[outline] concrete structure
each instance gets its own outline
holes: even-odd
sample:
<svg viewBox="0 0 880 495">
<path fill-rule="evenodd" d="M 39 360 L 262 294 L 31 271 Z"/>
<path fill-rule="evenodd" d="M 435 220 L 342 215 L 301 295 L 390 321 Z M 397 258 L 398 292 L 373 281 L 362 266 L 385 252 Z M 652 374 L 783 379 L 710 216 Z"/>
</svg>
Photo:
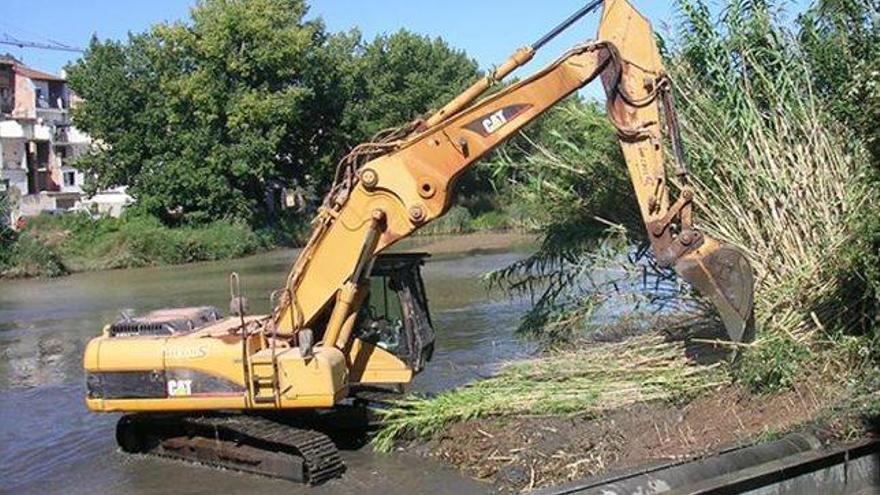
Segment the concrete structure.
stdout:
<svg viewBox="0 0 880 495">
<path fill-rule="evenodd" d="M 44 211 L 71 210 L 83 197 L 83 174 L 71 166 L 72 160 L 89 149 L 91 141 L 88 136 L 80 132 L 71 124 L 70 109 L 76 98 L 63 78 L 32 69 L 10 56 L 0 56 L 0 180 L 8 191 L 10 198 L 16 199 L 12 213 L 13 217 L 35 215 Z"/>
<path fill-rule="evenodd" d="M 134 203 L 134 199 L 126 193 L 126 187 L 120 187 L 105 191 L 100 192 L 90 197 L 82 199 L 74 208 L 78 211 L 82 211 L 94 216 L 108 216 L 118 218 L 122 213 L 126 207 Z"/>
</svg>

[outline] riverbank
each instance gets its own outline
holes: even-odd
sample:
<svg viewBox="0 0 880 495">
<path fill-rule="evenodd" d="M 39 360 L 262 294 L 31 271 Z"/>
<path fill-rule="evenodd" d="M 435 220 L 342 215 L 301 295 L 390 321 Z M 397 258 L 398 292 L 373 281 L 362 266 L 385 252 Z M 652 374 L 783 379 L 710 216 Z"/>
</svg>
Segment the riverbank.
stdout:
<svg viewBox="0 0 880 495">
<path fill-rule="evenodd" d="M 278 247 L 281 239 L 277 234 L 267 231 L 257 231 L 242 223 L 227 221 L 218 221 L 202 226 L 166 227 L 158 219 L 148 216 L 125 216 L 121 218 L 92 218 L 87 215 L 73 214 L 58 216 L 41 216 L 28 219 L 23 229 L 12 237 L 4 248 L 5 254 L 0 261 L 0 278 L 55 277 L 71 273 L 152 266 L 176 265 L 200 261 L 209 261 L 236 258 Z"/>
<path fill-rule="evenodd" d="M 877 402 L 876 391 L 856 384 L 851 371 L 829 362 L 818 364 L 788 389 L 766 394 L 755 394 L 746 384 L 730 382 L 723 369 L 718 371 L 717 382 L 702 382 L 700 393 L 687 393 L 695 387 L 683 358 L 668 362 L 667 381 L 625 383 L 621 370 L 587 360 L 596 355 L 579 350 L 559 356 L 547 356 L 508 365 L 492 379 L 477 382 L 420 404 L 410 402 L 409 409 L 429 408 L 432 424 L 413 425 L 410 415 L 410 431 L 394 445 L 398 450 L 416 451 L 429 458 L 442 460 L 475 479 L 493 484 L 499 491 L 517 493 L 648 464 L 699 458 L 733 447 L 767 442 L 799 429 L 810 429 L 829 442 L 850 440 L 873 433 L 867 421 Z M 633 364 L 641 368 L 661 367 L 665 359 Z M 497 387 L 498 394 L 486 383 L 503 376 Z M 414 414 L 428 420 L 428 412 Z M 392 426 L 401 416 L 390 416 Z M 430 433 L 427 440 L 417 435 Z M 602 381 L 612 383 L 603 389 Z"/>
<path fill-rule="evenodd" d="M 501 418 L 474 420 L 453 425 L 429 445 L 429 456 L 449 463 L 474 478 L 492 483 L 504 491 L 521 492 L 653 463 L 685 460 L 710 455 L 730 447 L 765 442 L 818 419 L 826 406 L 827 394 L 836 397 L 840 394 L 830 383 L 810 384 L 804 383 L 792 391 L 758 399 L 736 386 L 727 386 L 684 405 L 659 402 L 615 410 L 596 416 L 562 416 Z"/>
<path fill-rule="evenodd" d="M 297 224 L 273 229 L 256 230 L 240 222 L 220 221 L 201 226 L 167 227 L 154 218 L 145 216 L 93 219 L 85 215 L 38 216 L 29 220 L 21 232 L 9 234 L 0 247 L 0 279 L 29 278 L 52 278 L 73 273 L 156 266 L 180 265 L 197 262 L 235 259 L 276 249 L 300 246 L 307 234 L 306 227 Z M 447 235 L 421 235 L 404 241 L 399 249 L 424 250 L 436 255 L 473 253 L 497 251 L 535 243 L 533 235 L 510 232 L 472 232 Z"/>
</svg>

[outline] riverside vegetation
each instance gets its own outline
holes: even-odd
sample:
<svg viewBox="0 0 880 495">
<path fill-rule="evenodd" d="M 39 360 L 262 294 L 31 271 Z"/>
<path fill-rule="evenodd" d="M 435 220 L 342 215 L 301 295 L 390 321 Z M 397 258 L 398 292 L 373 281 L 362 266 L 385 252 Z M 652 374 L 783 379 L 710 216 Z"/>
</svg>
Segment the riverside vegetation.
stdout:
<svg viewBox="0 0 880 495">
<path fill-rule="evenodd" d="M 704 396 L 728 397 L 731 389 L 770 400 L 802 385 L 832 383 L 808 414 L 796 415 L 773 435 L 808 422 L 822 422 L 838 436 L 861 434 L 866 420 L 880 414 L 880 397 L 877 393 L 880 324 L 880 184 L 876 124 L 880 115 L 880 20 L 875 2 L 820 0 L 798 19 L 796 33 L 785 19 L 780 2 L 728 0 L 715 18 L 704 0 L 679 0 L 678 28 L 663 40 L 663 53 L 676 89 L 690 167 L 698 192 L 698 226 L 745 249 L 755 270 L 757 339 L 752 343 L 733 347 L 719 340 L 718 323 L 703 301 L 669 273 L 657 268 L 643 248 L 643 230 L 612 133 L 599 108 L 573 99 L 549 116 L 549 140 L 524 139 L 495 158 L 492 165 L 524 202 L 541 202 L 550 211 L 542 226 L 544 241 L 537 254 L 489 276 L 491 283 L 511 293 L 531 295 L 534 305 L 519 330 L 546 343 L 547 352 L 532 360 L 504 365 L 495 376 L 431 398 L 411 397 L 385 413 L 387 423 L 374 442 L 379 449 L 390 449 L 400 438 L 428 438 L 454 434 L 453 425 L 485 418 L 509 425 L 516 417 L 566 415 L 589 419 L 638 404 L 685 406 Z M 610 467 L 585 450 L 597 447 L 591 443 L 580 453 L 589 475 Z M 511 466 L 518 462 L 520 448 L 505 452 L 480 452 L 484 458 L 504 457 Z M 550 450 L 539 461 L 544 466 L 572 457 Z M 738 440 L 770 438 L 767 430 L 746 430 Z M 696 441 L 692 449 L 713 447 Z M 736 350 L 737 360 L 722 359 Z M 527 488 L 528 477 L 514 488 Z"/>
<path fill-rule="evenodd" d="M 27 277 L 53 277 L 75 272 L 176 264 L 235 258 L 270 249 L 289 242 L 289 232 L 282 237 L 277 232 L 266 230 L 255 231 L 244 223 L 221 220 L 204 225 L 170 228 L 151 216 L 127 215 L 118 219 L 108 218 L 94 219 L 82 213 L 62 216 L 42 216 L 30 219 L 21 233 L 5 229 L 3 249 L 0 253 L 0 277 L 12 278 Z"/>
</svg>

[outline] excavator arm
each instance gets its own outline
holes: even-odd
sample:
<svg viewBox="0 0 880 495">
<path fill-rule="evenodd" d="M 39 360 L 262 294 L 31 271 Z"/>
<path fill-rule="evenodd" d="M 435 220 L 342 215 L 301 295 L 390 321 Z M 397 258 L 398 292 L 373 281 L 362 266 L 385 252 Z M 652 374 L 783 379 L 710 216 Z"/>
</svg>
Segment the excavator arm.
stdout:
<svg viewBox="0 0 880 495">
<path fill-rule="evenodd" d="M 323 333 L 316 338 L 326 346 L 344 347 L 349 340 L 356 315 L 366 292 L 365 278 L 376 255 L 443 214 L 451 207 L 455 181 L 473 164 L 566 97 L 600 77 L 607 94 L 608 116 L 616 127 L 636 196 L 654 253 L 660 263 L 672 267 L 716 305 L 731 340 L 739 342 L 751 334 L 753 285 L 750 264 L 739 249 L 711 238 L 693 227 L 692 202 L 695 194 L 688 182 L 668 80 L 649 22 L 625 0 L 593 1 L 538 43 L 518 50 L 507 62 L 424 121 L 415 122 L 399 137 L 379 144 L 380 154 L 342 174 L 317 216 L 312 236 L 292 269 L 270 326 L 274 336 L 293 337 L 301 330 L 323 325 Z M 604 6 L 597 40 L 574 47 L 552 64 L 528 78 L 478 100 L 496 82 L 531 59 L 537 49 L 579 17 L 600 6 Z M 664 135 L 671 140 L 681 194 L 672 202 L 664 161 Z"/>
</svg>

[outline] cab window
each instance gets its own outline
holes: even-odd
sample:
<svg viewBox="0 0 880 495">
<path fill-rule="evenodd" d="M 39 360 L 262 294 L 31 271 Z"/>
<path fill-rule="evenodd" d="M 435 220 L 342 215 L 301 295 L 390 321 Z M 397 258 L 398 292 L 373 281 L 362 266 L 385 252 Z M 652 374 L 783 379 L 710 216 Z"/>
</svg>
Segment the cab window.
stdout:
<svg viewBox="0 0 880 495">
<path fill-rule="evenodd" d="M 384 276 L 373 276 L 370 280 L 370 289 L 368 303 L 363 307 L 358 330 L 358 337 L 365 341 L 376 345 L 393 353 L 397 353 L 401 344 L 401 336 L 404 329 L 403 313 L 397 289 L 394 285 L 394 281 L 390 277 Z"/>
</svg>

